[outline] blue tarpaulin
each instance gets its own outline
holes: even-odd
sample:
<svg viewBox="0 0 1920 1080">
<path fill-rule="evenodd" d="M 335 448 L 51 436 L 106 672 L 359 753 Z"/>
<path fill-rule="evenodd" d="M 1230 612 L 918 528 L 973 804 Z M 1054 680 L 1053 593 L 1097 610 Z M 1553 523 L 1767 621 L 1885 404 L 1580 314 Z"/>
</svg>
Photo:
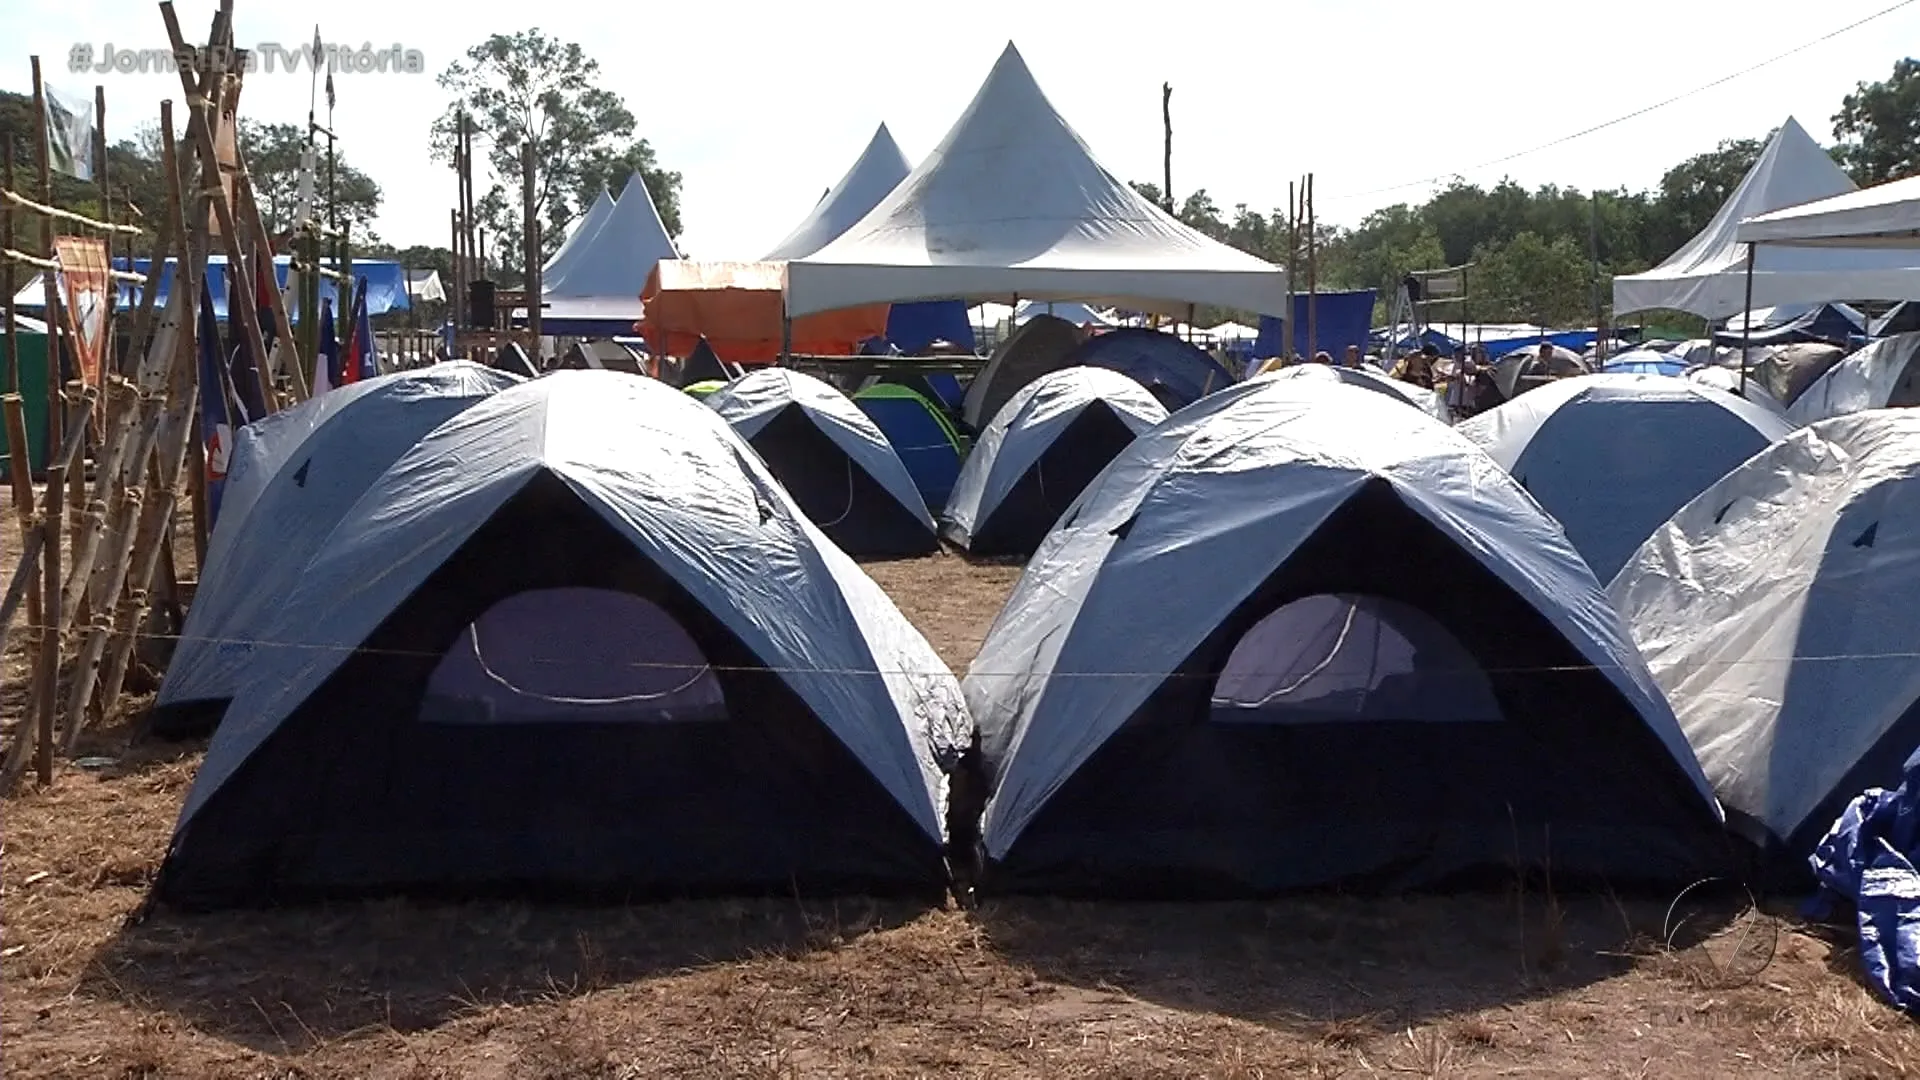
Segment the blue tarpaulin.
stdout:
<svg viewBox="0 0 1920 1080">
<path fill-rule="evenodd" d="M 368 311 L 371 316 L 410 308 L 405 267 L 396 261 L 353 261 L 350 267 L 355 277 L 366 280 L 368 288 Z M 222 256 L 209 256 L 209 272 L 205 275 L 216 318 L 227 318 L 226 259 Z M 174 259 L 167 259 L 163 265 L 155 300 L 156 308 L 165 305 L 176 267 Z M 121 281 L 116 302 L 117 310 L 130 310 L 139 304 L 139 285 Z M 276 283 L 282 290 L 286 287 L 290 261 L 288 255 L 275 258 Z M 338 311 L 346 307 L 335 298 L 335 282 L 323 277 L 320 284 L 320 299 L 333 302 Z M 44 308 L 44 298 L 29 302 L 44 295 L 36 289 L 31 297 L 21 297 L 18 306 L 24 308 Z M 133 259 L 133 272 L 150 275 L 151 259 Z M 127 271 L 128 260 L 117 258 L 113 260 L 116 270 Z M 289 298 L 297 306 L 298 298 Z"/>
<path fill-rule="evenodd" d="M 1839 901 L 1851 904 L 1857 913 L 1861 960 L 1865 976 L 1879 994 L 1898 1009 L 1920 1017 L 1920 869 L 1920 749 L 1905 763 L 1903 783 L 1893 790 L 1871 788 L 1852 801 L 1809 859 L 1822 888 L 1809 910 L 1816 918 L 1830 915 Z"/>
<path fill-rule="evenodd" d="M 1557 347 L 1580 353 L 1593 346 L 1598 338 L 1597 332 L 1592 330 L 1552 332 L 1545 335 L 1536 334 L 1506 338 L 1486 340 L 1479 343 L 1490 359 L 1496 360 L 1509 353 L 1531 346 L 1538 345 L 1542 340 Z"/>
<path fill-rule="evenodd" d="M 891 305 L 887 323 L 886 339 L 904 354 L 911 355 L 922 353 L 936 340 L 946 341 L 972 352 L 975 347 L 975 338 L 967 307 L 963 300 L 897 303 Z"/>
<path fill-rule="evenodd" d="M 1292 354 L 1310 358 L 1313 351 L 1326 351 L 1338 361 L 1349 344 L 1365 350 L 1369 343 L 1376 292 L 1370 289 L 1347 292 L 1324 292 L 1313 294 L 1314 347 L 1309 351 L 1307 337 L 1308 295 L 1301 294 L 1294 297 Z M 1284 350 L 1285 330 L 1282 321 L 1271 316 L 1262 316 L 1252 355 L 1256 360 L 1280 356 Z"/>
</svg>

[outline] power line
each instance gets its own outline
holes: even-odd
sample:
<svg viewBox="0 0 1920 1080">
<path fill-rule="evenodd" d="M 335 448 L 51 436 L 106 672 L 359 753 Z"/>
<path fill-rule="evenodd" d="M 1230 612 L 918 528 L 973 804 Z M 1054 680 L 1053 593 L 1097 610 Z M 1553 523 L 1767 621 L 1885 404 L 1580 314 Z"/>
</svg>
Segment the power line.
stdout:
<svg viewBox="0 0 1920 1080">
<path fill-rule="evenodd" d="M 1866 25 L 1920 1 L 1916 0 L 1901 0 L 1891 6 L 1764 60 L 1682 93 L 1624 115 L 1530 148 L 1463 169 L 1450 171 L 1422 179 L 1367 191 L 1331 196 L 1334 201 L 1354 199 L 1436 184 L 1449 178 L 1510 162 L 1570 142 L 1624 123 L 1738 79 Z"/>
</svg>

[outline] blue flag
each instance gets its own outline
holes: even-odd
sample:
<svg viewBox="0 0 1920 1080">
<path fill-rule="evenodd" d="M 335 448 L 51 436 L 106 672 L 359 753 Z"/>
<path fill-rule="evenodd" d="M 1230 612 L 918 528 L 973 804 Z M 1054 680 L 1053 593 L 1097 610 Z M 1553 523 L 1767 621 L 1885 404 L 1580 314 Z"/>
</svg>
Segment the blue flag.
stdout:
<svg viewBox="0 0 1920 1080">
<path fill-rule="evenodd" d="M 321 308 L 313 380 L 313 392 L 315 396 L 342 385 L 341 359 L 331 299 L 323 298 L 320 302 Z"/>
<path fill-rule="evenodd" d="M 197 335 L 202 437 L 205 449 L 207 502 L 210 525 L 216 521 L 233 442 L 233 429 L 227 385 L 231 370 L 221 361 L 224 353 L 208 279 L 203 277 L 197 324 Z"/>
</svg>

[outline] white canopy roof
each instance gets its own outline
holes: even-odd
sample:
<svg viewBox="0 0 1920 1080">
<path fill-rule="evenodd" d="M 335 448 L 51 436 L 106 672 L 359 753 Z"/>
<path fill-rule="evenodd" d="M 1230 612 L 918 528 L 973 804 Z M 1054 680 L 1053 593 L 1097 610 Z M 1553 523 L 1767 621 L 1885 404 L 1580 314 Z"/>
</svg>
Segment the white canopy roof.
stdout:
<svg viewBox="0 0 1920 1080">
<path fill-rule="evenodd" d="M 1739 240 L 1767 244 L 1826 247 L 1887 247 L 1920 249 L 1920 175 L 1757 216 L 1743 221 L 1737 231 Z M 1910 260 L 1920 267 L 1920 254 Z"/>
<path fill-rule="evenodd" d="M 1614 278 L 1615 315 L 1653 309 L 1674 309 L 1710 319 L 1724 318 L 1749 306 L 1745 300 L 1747 247 L 1736 237 L 1740 222 L 1755 216 L 1855 191 L 1855 185 L 1798 123 L 1790 117 L 1707 227 L 1659 266 L 1643 273 Z M 1762 246 L 1755 254 L 1752 306 L 1836 300 L 1890 300 L 1920 297 L 1920 268 L 1911 254 L 1898 251 L 1844 250 Z"/>
<path fill-rule="evenodd" d="M 1010 43 L 966 110 L 936 150 L 865 217 L 824 248 L 787 265 L 787 314 L 797 316 L 869 303 L 953 299 L 1078 299 L 1181 314 L 1189 304 L 1208 304 L 1281 315 L 1286 306 L 1286 275 L 1277 267 L 1219 243 L 1173 219 L 1107 170 L 1049 103 L 1014 46 Z"/>
<path fill-rule="evenodd" d="M 604 187 L 598 197 L 570 232 L 556 253 L 543 267 L 542 280 L 547 291 L 563 280 L 612 213 L 616 201 Z"/>
<path fill-rule="evenodd" d="M 586 240 L 578 256 L 562 276 L 543 284 L 547 297 L 614 299 L 629 301 L 634 318 L 638 318 L 639 298 L 649 273 L 660 260 L 679 257 L 640 175 L 636 173 L 628 182 L 619 199 L 615 201 L 601 227 Z"/>
<path fill-rule="evenodd" d="M 910 172 L 908 164 L 886 125 L 882 122 L 861 155 L 801 224 L 767 255 L 763 261 L 785 261 L 811 255 L 841 235 L 877 206 Z"/>
</svg>

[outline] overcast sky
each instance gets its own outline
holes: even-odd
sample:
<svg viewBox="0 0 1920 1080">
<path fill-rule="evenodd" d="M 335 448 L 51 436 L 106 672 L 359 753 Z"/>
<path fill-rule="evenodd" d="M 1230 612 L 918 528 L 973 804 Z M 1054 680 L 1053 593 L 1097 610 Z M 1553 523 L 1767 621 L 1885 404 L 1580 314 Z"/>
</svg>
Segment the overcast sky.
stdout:
<svg viewBox="0 0 1920 1080">
<path fill-rule="evenodd" d="M 1897 0 L 1618 0 L 1601 7 L 1498 0 L 1296 0 L 1282 5 L 1190 0 L 1182 4 L 975 2 L 960 8 L 849 0 L 802 4 L 403 3 L 337 0 L 320 7 L 238 0 L 236 40 L 243 47 L 294 49 L 312 42 L 316 10 L 329 44 L 418 51 L 427 73 L 340 74 L 334 123 L 346 156 L 380 183 L 386 196 L 378 231 L 388 242 L 446 244 L 454 178 L 426 156 L 427 127 L 448 102 L 433 76 L 487 33 L 537 27 L 583 46 L 602 66 L 602 85 L 622 95 L 665 166 L 683 173 L 684 251 L 699 258 L 754 258 L 783 238 L 886 121 L 911 162 L 935 147 L 1011 38 L 1049 97 L 1107 166 L 1126 180 L 1161 177 L 1160 84 L 1173 84 L 1175 193 L 1205 187 L 1221 206 L 1284 207 L 1288 180 L 1313 171 L 1319 219 L 1350 226 L 1376 207 L 1423 198 L 1434 175 L 1603 188 L 1652 186 L 1668 166 L 1723 139 L 1761 135 L 1790 114 L 1824 141 L 1841 97 L 1859 81 L 1886 78 L 1895 60 L 1920 48 L 1920 1 L 1722 85 L 1604 131 L 1502 164 L 1484 164 L 1689 91 L 1901 3 Z M 0 0 L 0 88 L 29 90 L 29 56 L 38 53 L 55 88 L 88 95 L 96 83 L 107 87 L 109 137 L 119 140 L 155 119 L 161 97 L 181 98 L 175 75 L 71 73 L 73 51 L 165 47 L 157 5 L 141 0 Z M 310 80 L 304 71 L 249 77 L 241 111 L 257 121 L 305 122 Z M 176 5 L 189 39 L 203 41 L 215 4 L 185 0 Z"/>
</svg>

